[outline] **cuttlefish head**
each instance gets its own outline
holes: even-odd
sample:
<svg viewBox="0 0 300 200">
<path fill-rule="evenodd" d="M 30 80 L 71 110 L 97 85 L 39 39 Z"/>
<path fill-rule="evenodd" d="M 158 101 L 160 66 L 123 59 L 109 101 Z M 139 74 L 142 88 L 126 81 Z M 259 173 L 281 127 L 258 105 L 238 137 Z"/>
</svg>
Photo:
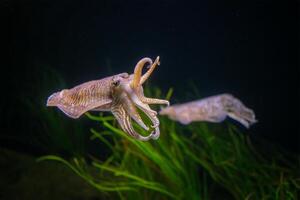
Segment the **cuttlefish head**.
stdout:
<svg viewBox="0 0 300 200">
<path fill-rule="evenodd" d="M 165 100 L 153 99 L 148 98 L 144 96 L 142 84 L 148 79 L 152 72 L 159 63 L 159 57 L 157 57 L 153 64 L 152 60 L 149 58 L 144 58 L 139 61 L 135 67 L 134 73 L 128 76 L 124 77 L 117 76 L 113 78 L 112 85 L 112 94 L 114 105 L 112 112 L 118 120 L 123 130 L 128 133 L 132 136 L 140 140 L 158 139 L 160 133 L 159 126 L 159 121 L 157 117 L 157 112 L 151 109 L 148 104 L 153 103 L 162 104 L 168 104 L 169 102 Z M 143 128 L 149 131 L 149 127 L 146 126 L 138 113 L 137 108 L 143 112 L 151 121 L 153 130 L 150 135 L 145 137 L 135 132 L 129 120 L 133 119 L 135 121 Z M 147 63 L 149 67 L 146 73 L 142 75 L 142 69 Z"/>
</svg>

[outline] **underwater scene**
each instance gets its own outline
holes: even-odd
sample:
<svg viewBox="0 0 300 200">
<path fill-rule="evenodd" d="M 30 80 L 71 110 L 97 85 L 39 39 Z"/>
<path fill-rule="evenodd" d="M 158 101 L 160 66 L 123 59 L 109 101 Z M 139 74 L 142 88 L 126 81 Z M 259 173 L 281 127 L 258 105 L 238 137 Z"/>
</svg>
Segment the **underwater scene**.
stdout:
<svg viewBox="0 0 300 200">
<path fill-rule="evenodd" d="M 10 37 L 3 37 L 4 51 L 10 54 L 2 60 L 2 97 L 0 101 L 1 118 L 0 149 L 0 200 L 104 200 L 108 199 L 135 200 L 295 200 L 300 199 L 300 153 L 299 62 L 298 3 L 265 0 L 259 1 L 178 1 L 164 0 L 160 1 L 80 0 L 69 1 L 65 0 L 55 1 L 22 0 L 18 1 L 4 1 L 0 3 L 5 26 L 2 30 Z"/>
</svg>

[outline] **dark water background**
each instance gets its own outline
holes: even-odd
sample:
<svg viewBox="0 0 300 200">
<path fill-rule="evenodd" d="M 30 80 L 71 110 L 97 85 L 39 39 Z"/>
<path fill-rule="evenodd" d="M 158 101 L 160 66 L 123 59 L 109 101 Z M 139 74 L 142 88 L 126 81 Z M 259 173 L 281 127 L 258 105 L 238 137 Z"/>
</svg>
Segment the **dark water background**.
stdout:
<svg viewBox="0 0 300 200">
<path fill-rule="evenodd" d="M 161 1 L 64 1 L 45 1 L 30 0 L 26 1 L 1 1 L 1 15 L 4 20 L 1 32 L 4 33 L 2 47 L 8 54 L 1 62 L 1 125 L 1 145 L 17 150 L 40 154 L 40 149 L 33 148 L 30 143 L 24 143 L 22 138 L 31 139 L 27 137 L 30 127 L 35 127 L 35 119 L 18 102 L 39 95 L 38 91 L 31 90 L 33 85 L 40 84 L 36 80 L 37 72 L 45 66 L 55 69 L 62 76 L 69 87 L 87 81 L 122 72 L 131 72 L 137 61 L 146 56 L 154 59 L 158 54 L 161 58 L 161 65 L 149 80 L 150 84 L 161 87 L 165 93 L 169 87 L 174 87 L 175 91 L 172 103 L 194 100 L 196 97 L 191 94 L 191 82 L 195 84 L 203 97 L 227 92 L 234 95 L 255 111 L 259 122 L 250 129 L 250 133 L 280 145 L 293 152 L 299 152 L 299 62 L 299 36 L 298 3 L 293 4 L 286 1 L 274 1 L 270 0 L 258 1 L 200 1 L 194 2 L 165 0 Z M 52 93 L 62 88 L 48 88 Z M 9 140 L 13 136 L 22 140 Z"/>
</svg>

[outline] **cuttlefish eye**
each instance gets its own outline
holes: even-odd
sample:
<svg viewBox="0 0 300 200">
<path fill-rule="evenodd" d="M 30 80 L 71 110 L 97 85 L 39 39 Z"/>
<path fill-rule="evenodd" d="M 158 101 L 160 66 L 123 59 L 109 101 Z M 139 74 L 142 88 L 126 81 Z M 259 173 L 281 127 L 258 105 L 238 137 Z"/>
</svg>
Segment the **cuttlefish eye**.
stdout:
<svg viewBox="0 0 300 200">
<path fill-rule="evenodd" d="M 112 83 L 114 87 L 115 85 L 115 87 L 120 85 L 120 80 L 114 80 Z"/>
</svg>

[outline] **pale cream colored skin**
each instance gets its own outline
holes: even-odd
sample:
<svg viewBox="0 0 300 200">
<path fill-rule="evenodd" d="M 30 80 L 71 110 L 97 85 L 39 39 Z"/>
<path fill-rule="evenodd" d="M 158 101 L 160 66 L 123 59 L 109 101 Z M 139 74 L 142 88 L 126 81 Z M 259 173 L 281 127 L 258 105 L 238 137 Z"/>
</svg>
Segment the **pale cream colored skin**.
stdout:
<svg viewBox="0 0 300 200">
<path fill-rule="evenodd" d="M 159 65 L 159 58 L 158 56 L 154 62 L 154 64 L 150 58 L 143 58 L 138 62 L 132 75 L 126 73 L 122 73 L 117 75 L 108 77 L 98 80 L 87 82 L 70 89 L 65 89 L 50 96 L 47 101 L 47 106 L 56 106 L 70 117 L 77 118 L 86 112 L 91 110 L 96 111 L 111 111 L 124 131 L 131 136 L 139 140 L 146 141 L 150 139 L 156 139 L 160 136 L 159 121 L 157 117 L 157 112 L 150 108 L 149 104 L 163 104 L 170 105 L 167 100 L 148 98 L 144 96 L 142 85 L 149 77 L 157 65 Z M 136 106 L 147 115 L 151 121 L 153 130 L 149 136 L 143 136 L 137 133 L 132 126 L 131 118 L 144 129 L 149 130 L 142 120 L 138 112 Z M 145 64 L 149 64 L 149 69 L 142 77 L 142 70 Z"/>
<path fill-rule="evenodd" d="M 239 122 L 247 128 L 249 128 L 253 123 L 257 122 L 254 112 L 250 109 L 243 105 L 241 101 L 229 94 L 222 94 L 202 99 L 182 104 L 173 105 L 165 108 L 160 111 L 159 115 L 167 115 L 171 119 L 179 122 L 183 124 L 188 124 L 194 121 L 202 121 L 213 122 L 218 123 L 223 121 L 227 116 Z"/>
</svg>

